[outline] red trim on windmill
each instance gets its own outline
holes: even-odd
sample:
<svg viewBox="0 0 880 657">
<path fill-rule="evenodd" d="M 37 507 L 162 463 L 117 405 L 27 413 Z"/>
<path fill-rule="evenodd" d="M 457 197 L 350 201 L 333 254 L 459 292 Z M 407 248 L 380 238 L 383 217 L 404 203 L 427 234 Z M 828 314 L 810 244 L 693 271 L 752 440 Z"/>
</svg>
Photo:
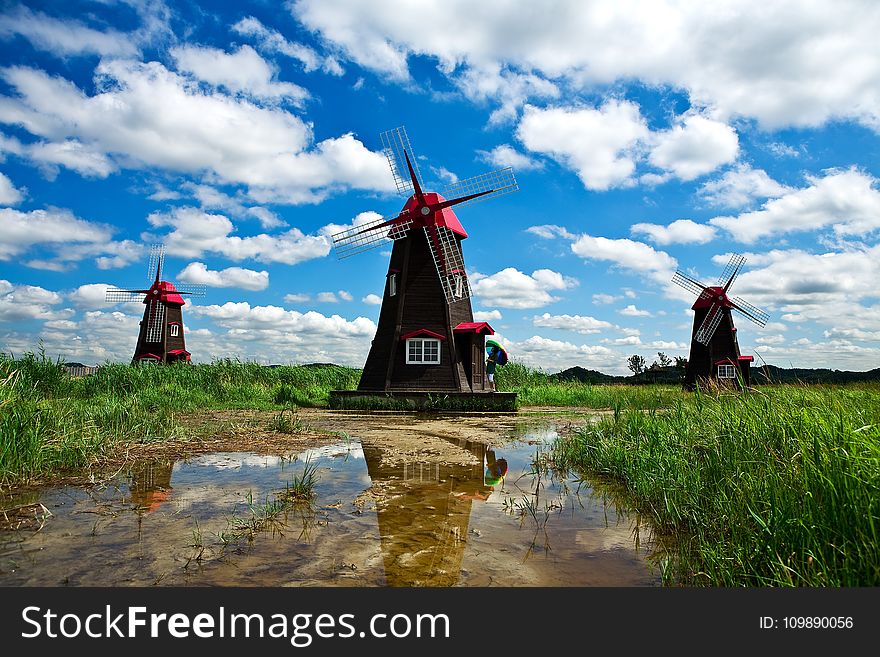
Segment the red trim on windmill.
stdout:
<svg viewBox="0 0 880 657">
<path fill-rule="evenodd" d="M 494 331 L 488 323 L 484 322 L 463 322 L 455 326 L 453 330 L 456 333 L 474 333 L 486 335 L 494 335 Z"/>
<path fill-rule="evenodd" d="M 446 337 L 438 333 L 427 329 L 423 328 L 401 335 L 400 340 L 402 341 L 414 338 L 423 337 L 428 337 L 442 341 L 446 341 Z"/>
</svg>

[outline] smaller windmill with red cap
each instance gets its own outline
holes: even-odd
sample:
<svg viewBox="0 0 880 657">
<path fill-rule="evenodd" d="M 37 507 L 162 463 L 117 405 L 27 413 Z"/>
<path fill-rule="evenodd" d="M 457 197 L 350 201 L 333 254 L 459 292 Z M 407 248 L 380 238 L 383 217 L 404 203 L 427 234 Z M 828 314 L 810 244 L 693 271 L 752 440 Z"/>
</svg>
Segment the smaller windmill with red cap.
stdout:
<svg viewBox="0 0 880 657">
<path fill-rule="evenodd" d="M 149 363 L 157 363 L 190 362 L 191 354 L 186 350 L 182 317 L 182 308 L 185 304 L 182 294 L 201 298 L 205 293 L 205 285 L 177 285 L 161 279 L 161 273 L 164 262 L 165 250 L 164 245 L 152 245 L 148 270 L 148 277 L 152 275 L 155 268 L 155 276 L 149 289 L 126 289 L 108 286 L 105 293 L 105 301 L 112 303 L 129 302 L 142 302 L 145 307 L 132 364 Z"/>
<path fill-rule="evenodd" d="M 464 263 L 461 243 L 468 235 L 452 208 L 518 191 L 518 186 L 510 167 L 457 182 L 440 193 L 425 190 L 409 139 L 403 126 L 382 133 L 381 139 L 398 192 L 407 199 L 402 209 L 395 214 L 332 235 L 336 255 L 341 259 L 378 247 L 391 246 L 391 254 L 377 330 L 357 390 L 376 391 L 445 391 L 467 393 L 488 391 L 484 362 L 484 338 L 495 333 L 486 322 L 475 322 L 470 301 L 471 291 Z"/>
<path fill-rule="evenodd" d="M 731 310 L 735 310 L 759 326 L 764 327 L 769 317 L 766 312 L 738 297 L 728 297 L 728 292 L 746 260 L 742 255 L 733 253 L 716 286 L 706 286 L 680 271 L 676 272 L 672 281 L 687 290 L 698 295 L 691 309 L 695 312 L 690 351 L 683 387 L 693 390 L 699 383 L 714 382 L 718 384 L 749 387 L 750 383 L 750 369 L 753 356 L 741 356 Z"/>
</svg>

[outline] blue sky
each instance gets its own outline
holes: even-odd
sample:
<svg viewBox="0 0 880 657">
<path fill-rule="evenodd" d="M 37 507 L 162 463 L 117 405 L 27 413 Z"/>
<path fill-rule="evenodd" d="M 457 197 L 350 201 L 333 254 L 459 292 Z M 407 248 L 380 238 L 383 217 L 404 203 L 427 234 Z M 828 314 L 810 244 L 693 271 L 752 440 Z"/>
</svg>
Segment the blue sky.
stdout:
<svg viewBox="0 0 880 657">
<path fill-rule="evenodd" d="M 438 191 L 456 180 L 512 165 L 521 191 L 457 211 L 470 237 L 463 243 L 477 317 L 488 320 L 517 360 L 552 372 L 574 365 L 623 374 L 630 354 L 686 356 L 691 328 L 690 295 L 669 282 L 676 268 L 713 283 L 733 252 L 748 258 L 731 291 L 770 313 L 765 328 L 738 317 L 742 352 L 774 365 L 862 370 L 880 367 L 880 187 L 880 5 L 870 0 L 836 2 L 597 2 L 428 1 L 300 0 L 290 2 L 0 2 L 0 350 L 18 355 L 43 343 L 48 354 L 90 364 L 131 359 L 143 306 L 104 303 L 104 287 L 146 284 L 149 244 L 164 242 L 169 280 L 208 285 L 207 294 L 184 307 L 188 348 L 199 363 L 226 356 L 268 363 L 334 362 L 362 366 L 377 321 L 388 256 L 386 248 L 337 261 L 328 235 L 372 216 L 395 214 L 402 205 L 381 149 L 380 132 L 405 125 L 427 186 Z"/>
</svg>

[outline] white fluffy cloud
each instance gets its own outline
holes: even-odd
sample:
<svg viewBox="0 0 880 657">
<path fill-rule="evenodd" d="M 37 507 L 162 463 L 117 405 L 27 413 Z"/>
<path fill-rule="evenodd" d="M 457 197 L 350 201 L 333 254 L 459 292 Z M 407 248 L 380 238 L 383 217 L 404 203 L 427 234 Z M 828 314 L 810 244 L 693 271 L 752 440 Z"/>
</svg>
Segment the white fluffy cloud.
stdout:
<svg viewBox="0 0 880 657">
<path fill-rule="evenodd" d="M 15 187 L 11 180 L 4 174 L 0 171 L 0 205 L 7 206 L 17 205 L 23 198 L 23 194 L 21 190 Z"/>
<path fill-rule="evenodd" d="M 56 310 L 51 307 L 61 303 L 62 297 L 57 293 L 38 286 L 24 285 L 15 285 L 5 280 L 0 280 L 0 323 L 18 322 L 26 320 L 61 320 L 69 318 L 74 312 L 66 309 Z"/>
<path fill-rule="evenodd" d="M 742 208 L 748 206 L 755 200 L 779 197 L 792 190 L 775 181 L 762 169 L 754 169 L 748 164 L 742 163 L 728 171 L 719 179 L 708 181 L 701 186 L 699 194 L 710 206 L 726 208 Z"/>
<path fill-rule="evenodd" d="M 828 312 L 826 319 L 835 323 L 855 318 L 840 310 L 847 303 L 876 297 L 875 282 L 880 276 L 880 245 L 839 252 L 833 251 L 817 254 L 795 249 L 772 250 L 763 254 L 747 254 L 749 268 L 741 273 L 734 285 L 734 292 L 759 305 L 766 305 L 797 315 L 805 311 L 813 318 L 824 309 Z"/>
<path fill-rule="evenodd" d="M 765 127 L 814 126 L 835 118 L 854 119 L 880 130 L 880 58 L 874 56 L 880 20 L 871 0 L 846 0 L 834 3 L 787 0 L 769 3 L 758 0 L 725 0 L 722 4 L 682 3 L 671 0 L 645 0 L 622 3 L 586 3 L 576 0 L 554 3 L 552 12 L 540 3 L 513 6 L 506 0 L 486 0 L 477 7 L 466 0 L 402 3 L 391 0 L 294 0 L 290 6 L 295 17 L 355 62 L 397 80 L 409 81 L 408 57 L 418 54 L 436 59 L 440 69 L 457 85 L 475 70 L 502 70 L 585 89 L 636 78 L 650 85 L 686 91 L 692 106 L 711 108 L 719 121 L 738 116 L 754 117 Z"/>
<path fill-rule="evenodd" d="M 362 298 L 362 302 L 368 305 L 382 305 L 382 297 L 371 293 Z"/>
<path fill-rule="evenodd" d="M 611 295 L 606 293 L 597 293 L 592 295 L 593 303 L 599 305 L 607 305 L 612 303 L 620 299 L 620 296 Z"/>
<path fill-rule="evenodd" d="M 809 186 L 768 201 L 760 209 L 735 216 L 721 216 L 711 219 L 710 223 L 729 232 L 735 240 L 746 243 L 753 243 L 759 239 L 774 235 L 832 227 L 835 234 L 840 236 L 865 235 L 880 228 L 880 192 L 877 188 L 877 178 L 852 168 L 844 171 L 829 171 L 822 177 L 808 176 Z"/>
<path fill-rule="evenodd" d="M 516 116 L 519 108 L 528 98 L 543 99 L 553 99 L 561 95 L 557 85 L 533 73 L 513 71 L 497 63 L 477 67 L 469 68 L 454 80 L 465 96 L 474 102 L 481 103 L 488 101 L 494 102 L 499 106 L 489 115 L 489 124 L 498 124 L 513 120 Z"/>
<path fill-rule="evenodd" d="M 209 270 L 203 262 L 191 262 L 183 270 L 178 273 L 177 279 L 182 282 L 196 284 L 202 284 L 210 287 L 225 288 L 231 287 L 255 291 L 266 289 L 269 284 L 269 274 L 266 270 L 258 271 L 236 267 L 232 267 L 217 271 Z"/>
<path fill-rule="evenodd" d="M 644 243 L 628 239 L 614 239 L 583 234 L 579 235 L 572 233 L 563 227 L 555 225 L 530 226 L 526 231 L 545 239 L 562 238 L 572 242 L 571 251 L 585 260 L 594 260 L 610 262 L 624 269 L 641 274 L 653 280 L 665 283 L 669 281 L 677 265 L 677 261 L 663 251 L 659 251 Z M 627 291 L 626 296 L 635 296 Z"/>
<path fill-rule="evenodd" d="M 651 313 L 647 310 L 639 309 L 633 304 L 631 304 L 618 311 L 621 315 L 632 317 L 650 317 Z"/>
<path fill-rule="evenodd" d="M 652 172 L 641 175 L 640 181 L 649 184 L 665 182 L 672 176 L 689 181 L 735 160 L 739 151 L 739 141 L 736 131 L 725 123 L 693 113 L 678 117 L 670 129 L 656 132 L 650 130 L 637 104 L 629 101 L 608 100 L 600 108 L 562 107 L 541 109 L 527 105 L 517 131 L 517 138 L 531 151 L 547 155 L 577 174 L 586 188 L 599 191 L 634 185 L 637 166 L 644 161 L 662 170 L 660 174 Z"/>
<path fill-rule="evenodd" d="M 68 210 L 55 208 L 25 212 L 9 208 L 1 208 L 0 213 L 0 260 L 7 260 L 20 256 L 36 246 L 42 245 L 65 250 L 70 257 L 70 249 L 79 246 L 84 246 L 92 252 L 105 252 L 112 247 L 112 227 L 87 221 L 76 217 Z"/>
<path fill-rule="evenodd" d="M 101 308 L 110 305 L 105 300 L 106 290 L 109 284 L 101 283 L 81 285 L 68 295 L 68 299 L 74 303 L 77 307 L 91 310 Z"/>
<path fill-rule="evenodd" d="M 199 209 L 188 207 L 178 207 L 167 213 L 153 213 L 148 216 L 148 223 L 157 228 L 171 227 L 173 230 L 162 238 L 170 253 L 185 257 L 200 257 L 206 252 L 220 254 L 232 260 L 254 259 L 261 262 L 293 265 L 308 260 L 325 256 L 330 252 L 330 241 L 325 235 L 307 235 L 295 227 L 275 235 L 263 234 L 241 237 L 230 234 L 235 231 L 232 222 L 224 215 L 208 213 Z"/>
<path fill-rule="evenodd" d="M 58 56 L 66 56 L 92 54 L 104 56 L 129 56 L 138 54 L 138 48 L 130 35 L 111 30 L 101 31 L 91 28 L 79 21 L 58 19 L 41 12 L 35 12 L 24 6 L 20 5 L 0 16 L 0 36 L 7 36 L 17 34 L 25 37 L 35 47 Z"/>
<path fill-rule="evenodd" d="M 625 358 L 615 350 L 602 345 L 578 345 L 570 342 L 550 339 L 536 335 L 519 342 L 511 341 L 506 344 L 507 349 L 513 359 L 526 365 L 549 372 L 556 371 L 576 365 L 609 373 L 621 373 L 625 368 Z"/>
<path fill-rule="evenodd" d="M 577 280 L 547 269 L 536 270 L 529 275 L 514 268 L 507 268 L 490 276 L 474 273 L 470 278 L 474 295 L 484 304 L 497 306 L 503 308 L 535 308 L 544 306 L 559 300 L 550 292 L 569 289 L 578 285 Z"/>
<path fill-rule="evenodd" d="M 107 155 L 75 139 L 68 139 L 61 141 L 49 141 L 39 140 L 25 144 L 14 138 L 0 138 L 0 153 L 5 152 L 11 153 L 31 162 L 38 167 L 47 179 L 54 180 L 57 176 L 61 166 L 76 172 L 85 177 L 92 178 L 106 178 L 116 170 L 116 166 Z"/>
<path fill-rule="evenodd" d="M 590 316 L 572 315 L 551 315 L 547 312 L 542 315 L 533 317 L 532 321 L 534 325 L 539 327 L 559 329 L 571 331 L 582 334 L 595 334 L 615 327 L 610 323 Z"/>
<path fill-rule="evenodd" d="M 502 319 L 502 313 L 496 309 L 497 310 L 485 311 L 475 311 L 473 314 L 475 321 L 479 321 L 488 322 Z"/>
<path fill-rule="evenodd" d="M 649 130 L 637 106 L 633 102 L 610 100 L 598 109 L 586 108 L 556 108 L 542 109 L 526 105 L 516 136 L 529 150 L 547 155 L 576 173 L 586 188 L 601 191 L 629 183 L 635 170 L 636 146 L 649 135 Z"/>
<path fill-rule="evenodd" d="M 199 345 L 199 340 L 192 340 L 194 358 L 198 352 L 200 360 L 209 360 L 232 354 L 278 363 L 297 362 L 330 362 L 361 367 L 376 329 L 374 322 L 364 317 L 348 320 L 338 315 L 327 316 L 314 311 L 302 313 L 273 306 L 251 306 L 245 302 L 238 303 L 228 302 L 222 305 L 195 306 L 190 309 L 192 316 L 211 321 L 226 332 L 214 331 Z"/>
<path fill-rule="evenodd" d="M 202 208 L 207 210 L 214 209 L 223 210 L 236 217 L 247 218 L 256 218 L 264 229 L 277 228 L 286 224 L 272 211 L 264 207 L 247 204 L 241 193 L 233 197 L 210 185 L 185 182 L 181 185 L 181 189 L 191 194 L 199 203 Z M 159 201 L 180 198 L 180 193 L 173 194 L 159 192 L 159 193 L 151 195 L 150 199 Z"/>
<path fill-rule="evenodd" d="M 498 168 L 512 167 L 514 170 L 523 171 L 543 168 L 543 163 L 533 159 L 506 144 L 502 144 L 494 148 L 490 151 L 485 151 L 481 150 L 477 151 L 478 156 L 484 161 Z"/>
<path fill-rule="evenodd" d="M 711 226 L 697 223 L 688 219 L 681 219 L 671 222 L 668 226 L 646 223 L 638 223 L 631 226 L 631 233 L 635 235 L 644 234 L 653 242 L 660 245 L 679 244 L 704 244 L 715 238 L 717 231 Z"/>
<path fill-rule="evenodd" d="M 316 301 L 320 303 L 337 303 L 341 301 L 352 301 L 353 299 L 352 295 L 348 292 L 344 290 L 340 290 L 336 292 L 327 291 L 316 294 Z"/>
<path fill-rule="evenodd" d="M 627 239 L 612 239 L 587 235 L 579 235 L 571 247 L 574 253 L 584 259 L 606 261 L 631 271 L 638 272 L 655 279 L 666 280 L 670 277 L 677 264 L 676 260 L 662 251 L 658 251 L 643 243 Z"/>
<path fill-rule="evenodd" d="M 690 114 L 680 119 L 671 129 L 653 135 L 654 144 L 649 156 L 649 162 L 659 168 L 671 172 L 680 179 L 688 181 L 710 172 L 722 165 L 735 160 L 739 151 L 739 141 L 735 130 L 724 123 L 694 114 Z"/>
<path fill-rule="evenodd" d="M 286 99 L 300 105 L 309 95 L 307 91 L 298 85 L 277 80 L 277 69 L 268 63 L 250 46 L 244 45 L 231 54 L 216 48 L 192 45 L 174 47 L 170 52 L 175 61 L 178 70 L 190 73 L 199 79 L 217 87 L 223 87 L 234 93 L 241 93 L 254 98 L 276 100 Z"/>
<path fill-rule="evenodd" d="M 289 41 L 280 33 L 267 27 L 253 16 L 248 16 L 235 23 L 231 28 L 238 34 L 256 39 L 261 49 L 269 52 L 282 54 L 299 61 L 305 72 L 310 72 L 321 68 L 324 72 L 338 76 L 345 72 L 334 57 L 322 57 L 313 49 L 303 44 Z"/>
<path fill-rule="evenodd" d="M 10 67 L 0 70 L 2 77 L 16 95 L 0 98 L 0 123 L 19 125 L 35 136 L 55 144 L 73 141 L 90 153 L 99 153 L 126 167 L 154 167 L 195 175 L 209 173 L 222 183 L 245 185 L 258 202 L 302 203 L 319 201 L 337 187 L 391 192 L 393 184 L 384 155 L 367 150 L 351 133 L 312 144 L 311 127 L 296 116 L 276 107 L 261 107 L 249 101 L 215 91 L 207 94 L 193 82 L 155 62 L 104 59 L 96 70 L 96 93 L 91 97 L 67 80 L 27 67 Z"/>
</svg>

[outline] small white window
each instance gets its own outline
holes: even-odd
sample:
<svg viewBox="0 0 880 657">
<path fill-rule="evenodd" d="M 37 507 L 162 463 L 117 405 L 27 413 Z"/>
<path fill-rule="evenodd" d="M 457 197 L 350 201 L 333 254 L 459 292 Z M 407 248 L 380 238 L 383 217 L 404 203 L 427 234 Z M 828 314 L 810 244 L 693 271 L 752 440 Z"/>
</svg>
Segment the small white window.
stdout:
<svg viewBox="0 0 880 657">
<path fill-rule="evenodd" d="M 395 296 L 397 292 L 397 273 L 391 273 L 388 278 L 389 279 L 388 284 L 388 292 L 389 296 Z"/>
<path fill-rule="evenodd" d="M 733 365 L 727 364 L 723 364 L 718 366 L 718 378 L 731 379 L 736 378 L 735 369 Z"/>
<path fill-rule="evenodd" d="M 464 281 L 463 276 L 459 273 L 454 274 L 454 297 L 459 299 L 463 297 L 464 289 Z"/>
<path fill-rule="evenodd" d="M 170 336 L 173 337 L 178 337 L 179 335 L 179 328 L 180 328 L 178 324 L 171 324 L 170 327 Z"/>
<path fill-rule="evenodd" d="M 406 341 L 406 364 L 440 364 L 440 341 L 436 339 L 424 338 L 414 338 Z"/>
</svg>

